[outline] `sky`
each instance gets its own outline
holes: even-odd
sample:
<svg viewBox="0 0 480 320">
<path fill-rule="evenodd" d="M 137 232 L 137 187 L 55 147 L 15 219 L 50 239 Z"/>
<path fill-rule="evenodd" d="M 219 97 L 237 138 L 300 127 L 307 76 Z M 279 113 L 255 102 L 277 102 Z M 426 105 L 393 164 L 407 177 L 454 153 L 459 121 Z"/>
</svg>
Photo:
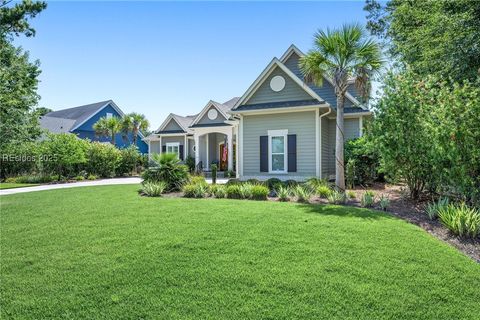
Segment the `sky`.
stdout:
<svg viewBox="0 0 480 320">
<path fill-rule="evenodd" d="M 42 73 L 40 77 L 39 92 L 41 98 L 39 106 L 57 110 L 112 99 L 125 113 L 136 112 L 145 114 L 151 124 L 151 130 L 157 129 L 170 112 L 186 116 L 200 112 L 209 100 L 224 102 L 235 96 L 241 96 L 274 57 L 280 57 L 292 43 L 305 52 L 312 47 L 313 35 L 318 29 L 332 28 L 353 22 L 366 23 L 364 1 L 312 2 L 100 2 L 91 1 L 84 2 L 50 1 L 46 10 L 31 22 L 38 34 L 33 38 L 19 38 L 15 42 L 30 52 L 31 57 L 40 60 Z"/>
</svg>

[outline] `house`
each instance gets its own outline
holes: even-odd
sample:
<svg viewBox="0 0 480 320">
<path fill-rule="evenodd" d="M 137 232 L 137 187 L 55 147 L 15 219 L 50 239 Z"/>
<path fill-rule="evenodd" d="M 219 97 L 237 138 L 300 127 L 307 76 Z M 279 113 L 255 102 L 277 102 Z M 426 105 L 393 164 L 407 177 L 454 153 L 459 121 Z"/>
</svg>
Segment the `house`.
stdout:
<svg viewBox="0 0 480 320">
<path fill-rule="evenodd" d="M 110 138 L 96 135 L 93 125 L 102 117 L 121 117 L 125 115 L 120 108 L 111 100 L 99 102 L 90 104 L 51 112 L 40 118 L 40 126 L 45 129 L 53 133 L 71 133 L 75 134 L 82 139 L 90 139 L 91 141 L 110 142 Z M 128 146 L 133 142 L 133 138 L 130 133 L 126 140 L 121 132 L 116 135 L 115 143 L 118 148 L 123 148 Z M 146 142 L 142 140 L 144 137 L 140 132 L 137 141 L 137 145 L 141 153 L 148 153 L 148 148 Z"/>
<path fill-rule="evenodd" d="M 265 180 L 271 178 L 302 180 L 314 176 L 331 179 L 335 172 L 336 98 L 331 81 L 327 77 L 321 87 L 305 83 L 298 64 L 303 53 L 293 45 L 279 58 L 274 58 L 266 67 L 241 97 L 221 103 L 212 100 L 208 102 L 198 114 L 184 117 L 171 113 L 158 129 L 144 140 L 149 144 L 149 154 L 167 152 L 177 153 L 181 160 L 185 160 L 187 156 L 193 156 L 198 170 L 209 171 L 211 163 L 218 163 L 221 170 L 234 170 L 237 177 L 243 180 L 253 178 Z M 352 139 L 362 135 L 364 120 L 372 115 L 358 100 L 353 79 L 346 96 L 344 120 L 346 139 Z"/>
</svg>

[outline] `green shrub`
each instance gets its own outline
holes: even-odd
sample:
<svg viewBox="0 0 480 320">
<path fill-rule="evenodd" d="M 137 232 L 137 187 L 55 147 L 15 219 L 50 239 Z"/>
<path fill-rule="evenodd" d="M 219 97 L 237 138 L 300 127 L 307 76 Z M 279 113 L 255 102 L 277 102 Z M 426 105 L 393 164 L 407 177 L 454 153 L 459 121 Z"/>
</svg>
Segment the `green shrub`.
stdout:
<svg viewBox="0 0 480 320">
<path fill-rule="evenodd" d="M 41 168 L 41 151 L 40 145 L 36 142 L 25 142 L 21 143 L 9 143 L 4 145 L 1 151 L 0 160 L 0 177 L 3 178 L 10 176 L 26 175 L 38 173 Z"/>
<path fill-rule="evenodd" d="M 376 196 L 375 195 L 374 191 L 370 190 L 366 190 L 365 193 L 366 194 L 372 197 Z"/>
<path fill-rule="evenodd" d="M 111 144 L 97 142 L 93 142 L 89 144 L 87 151 L 87 162 L 85 166 L 88 173 L 93 174 L 100 177 L 109 178 L 115 176 L 116 171 L 120 164 L 121 160 L 121 152 L 116 147 Z"/>
<path fill-rule="evenodd" d="M 226 187 L 226 192 L 227 198 L 234 199 L 242 199 L 243 197 L 241 190 L 240 191 L 241 185 L 239 184 L 231 184 Z"/>
<path fill-rule="evenodd" d="M 290 200 L 290 189 L 286 187 L 280 186 L 277 191 L 277 195 L 279 199 L 279 201 L 285 202 Z"/>
<path fill-rule="evenodd" d="M 188 168 L 189 173 L 194 173 L 195 169 L 195 158 L 189 155 L 189 157 L 188 155 L 185 161 L 185 164 Z"/>
<path fill-rule="evenodd" d="M 142 185 L 142 193 L 147 196 L 152 197 L 159 197 L 165 191 L 166 187 L 167 186 L 165 182 L 161 181 L 159 182 L 144 182 Z"/>
<path fill-rule="evenodd" d="M 166 191 L 168 192 L 177 191 L 181 190 L 183 186 L 188 180 L 188 170 L 186 166 L 181 164 L 176 154 L 166 153 L 161 154 L 154 154 L 152 158 L 155 166 L 148 169 L 143 172 L 142 176 L 145 181 L 153 181 L 151 182 L 163 181 L 167 184 Z"/>
<path fill-rule="evenodd" d="M 347 195 L 349 199 L 354 199 L 356 198 L 356 194 L 355 192 L 350 190 L 351 191 L 347 191 Z"/>
<path fill-rule="evenodd" d="M 390 205 L 390 199 L 388 197 L 383 194 L 382 194 L 379 199 L 379 203 L 381 210 L 386 211 L 387 209 Z"/>
<path fill-rule="evenodd" d="M 309 188 L 311 189 L 309 190 L 316 191 L 319 187 L 323 186 L 328 187 L 328 183 L 327 180 L 316 177 L 312 177 L 308 179 L 307 179 L 305 183 L 305 186 Z"/>
<path fill-rule="evenodd" d="M 464 237 L 468 237 L 473 239 L 477 237 L 480 233 L 480 213 L 477 209 L 468 207 L 465 203 L 458 205 L 450 204 L 439 208 L 438 212 L 438 216 L 442 224 L 447 228 L 453 233 L 459 236 Z"/>
<path fill-rule="evenodd" d="M 225 198 L 226 196 L 226 187 L 223 185 L 211 185 L 209 191 L 215 198 Z"/>
<path fill-rule="evenodd" d="M 300 185 L 296 185 L 298 186 L 293 187 L 292 192 L 295 197 L 296 197 L 298 202 L 308 202 L 313 193 L 310 188 Z"/>
<path fill-rule="evenodd" d="M 60 134 L 48 134 L 48 138 L 41 142 L 41 147 L 44 157 L 42 163 L 43 170 L 47 173 L 57 175 L 59 180 L 61 176 L 69 177 L 77 175 L 79 171 L 78 167 L 86 163 L 87 161 L 86 152 L 90 143 L 85 140 L 79 139 L 76 135 L 68 133 L 64 133 Z"/>
<path fill-rule="evenodd" d="M 232 170 L 228 170 L 226 174 L 226 177 L 229 178 L 234 178 L 236 177 L 236 173 Z"/>
<path fill-rule="evenodd" d="M 361 199 L 361 203 L 362 207 L 371 207 L 374 205 L 375 199 L 375 198 L 372 192 L 366 191 L 363 195 Z"/>
<path fill-rule="evenodd" d="M 190 179 L 189 183 L 192 184 L 197 184 L 208 185 L 208 183 L 206 181 L 204 176 L 196 175 L 195 176 L 191 176 Z"/>
<path fill-rule="evenodd" d="M 284 183 L 284 185 L 291 188 L 296 187 L 299 183 L 297 181 L 293 180 L 286 180 Z"/>
<path fill-rule="evenodd" d="M 120 157 L 118 167 L 115 172 L 117 176 L 122 176 L 135 174 L 138 166 L 140 166 L 141 160 L 141 156 L 139 152 L 137 146 L 131 145 L 128 147 L 120 150 Z"/>
<path fill-rule="evenodd" d="M 252 191 L 253 185 L 249 183 L 244 183 L 240 185 L 240 191 L 242 200 L 243 199 L 250 199 L 252 196 Z"/>
<path fill-rule="evenodd" d="M 282 181 L 280 179 L 276 178 L 271 178 L 266 181 L 266 183 L 267 187 L 271 190 L 273 190 L 277 189 L 282 185 Z"/>
<path fill-rule="evenodd" d="M 345 143 L 345 157 L 347 186 L 351 188 L 355 185 L 367 185 L 372 183 L 377 180 L 383 178 L 379 172 L 380 168 L 380 157 L 378 149 L 368 136 L 365 135 L 357 139 L 349 140 Z"/>
<path fill-rule="evenodd" d="M 316 193 L 318 194 L 320 198 L 328 198 L 329 195 L 333 192 L 328 186 L 322 185 L 316 189 Z"/>
<path fill-rule="evenodd" d="M 437 202 L 433 202 L 428 204 L 425 209 L 426 213 L 430 220 L 433 220 L 438 217 L 438 213 L 439 209 L 444 207 L 448 205 L 450 203 L 449 202 L 448 198 L 439 198 Z"/>
<path fill-rule="evenodd" d="M 260 180 L 252 178 L 253 179 L 248 179 L 246 182 L 252 185 L 261 185 L 263 184 Z"/>
<path fill-rule="evenodd" d="M 327 198 L 328 202 L 332 204 L 344 204 L 346 201 L 346 197 L 345 193 L 342 192 L 337 190 L 333 190 Z"/>
<path fill-rule="evenodd" d="M 227 186 L 234 185 L 240 185 L 241 183 L 242 182 L 238 179 L 234 178 L 235 179 L 229 179 L 226 184 Z"/>
<path fill-rule="evenodd" d="M 217 172 L 218 168 L 216 164 L 212 164 L 211 166 L 212 182 L 214 184 L 216 184 L 217 176 Z"/>
<path fill-rule="evenodd" d="M 36 184 L 43 183 L 48 183 L 53 181 L 56 179 L 52 176 L 48 175 L 25 175 L 23 176 L 19 176 L 14 178 L 14 182 L 17 183 L 28 183 Z"/>
<path fill-rule="evenodd" d="M 81 175 L 77 175 L 79 176 L 74 177 L 74 180 L 78 181 L 82 181 L 85 180 L 85 177 Z"/>
<path fill-rule="evenodd" d="M 97 176 L 92 174 L 90 174 L 87 176 L 87 180 L 96 180 L 97 178 Z"/>
<path fill-rule="evenodd" d="M 254 200 L 267 200 L 267 197 L 269 193 L 269 188 L 265 186 L 261 185 L 253 185 L 252 189 L 251 190 L 251 198 Z"/>
<path fill-rule="evenodd" d="M 207 196 L 208 192 L 208 185 L 205 185 L 201 183 L 198 183 L 194 184 L 190 183 L 185 185 L 184 184 L 183 189 L 184 197 L 191 198 L 203 198 Z"/>
</svg>

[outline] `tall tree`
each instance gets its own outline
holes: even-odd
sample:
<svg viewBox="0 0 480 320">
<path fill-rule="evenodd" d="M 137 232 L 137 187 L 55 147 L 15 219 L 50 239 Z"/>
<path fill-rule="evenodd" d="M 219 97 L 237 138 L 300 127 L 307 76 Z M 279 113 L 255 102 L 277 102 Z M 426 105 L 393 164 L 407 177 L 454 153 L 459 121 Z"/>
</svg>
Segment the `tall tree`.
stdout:
<svg viewBox="0 0 480 320">
<path fill-rule="evenodd" d="M 367 29 L 374 35 L 383 38 L 391 56 L 417 74 L 425 76 L 430 75 L 440 76 L 445 79 L 452 79 L 458 82 L 464 80 L 475 80 L 480 74 L 480 6 L 478 1 L 470 0 L 438 0 L 434 1 L 414 0 L 392 0 L 382 3 L 377 0 L 367 0 L 364 8 L 368 13 Z"/>
<path fill-rule="evenodd" d="M 115 138 L 116 134 L 120 132 L 122 124 L 120 118 L 116 117 L 111 117 L 109 118 L 105 117 L 101 117 L 93 126 L 93 128 L 98 136 L 103 136 L 111 138 L 111 142 L 114 146 L 115 144 Z"/>
<path fill-rule="evenodd" d="M 146 119 L 145 115 L 133 112 L 126 115 L 122 118 L 122 131 L 127 138 L 131 132 L 133 140 L 133 144 L 136 145 L 138 137 L 139 132 L 144 132 L 148 130 L 149 124 L 148 120 Z"/>
<path fill-rule="evenodd" d="M 40 71 L 38 61 L 30 62 L 28 52 L 24 52 L 21 48 L 15 48 L 12 43 L 14 36 L 24 35 L 28 37 L 34 36 L 35 31 L 29 23 L 29 19 L 33 18 L 46 7 L 46 2 L 34 2 L 27 0 L 11 5 L 12 1 L 0 0 L 0 137 L 0 151 L 8 144 L 35 139 L 40 133 L 37 116 L 32 109 L 37 104 L 39 97 L 37 93 L 38 78 Z"/>
<path fill-rule="evenodd" d="M 367 100 L 370 92 L 372 76 L 379 71 L 383 64 L 380 46 L 373 40 L 367 37 L 363 28 L 359 24 L 345 25 L 341 28 L 332 30 L 328 29 L 326 31 L 320 30 L 314 36 L 314 48 L 300 60 L 300 66 L 306 81 L 313 82 L 317 85 L 322 86 L 325 77 L 331 78 L 337 101 L 336 112 L 336 147 L 335 151 L 336 163 L 336 187 L 341 190 L 345 190 L 344 159 L 344 105 L 349 79 L 354 78 L 356 86 L 362 97 Z"/>
</svg>

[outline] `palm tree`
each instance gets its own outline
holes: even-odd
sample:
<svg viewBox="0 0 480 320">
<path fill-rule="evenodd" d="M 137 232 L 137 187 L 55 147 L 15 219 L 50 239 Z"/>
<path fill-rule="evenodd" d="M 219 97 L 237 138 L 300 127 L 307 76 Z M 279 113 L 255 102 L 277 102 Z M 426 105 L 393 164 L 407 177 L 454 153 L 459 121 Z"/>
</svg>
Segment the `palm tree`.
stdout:
<svg viewBox="0 0 480 320">
<path fill-rule="evenodd" d="M 355 79 L 355 86 L 365 102 L 367 101 L 371 87 L 371 78 L 374 74 L 379 72 L 383 64 L 380 46 L 373 40 L 367 37 L 363 28 L 357 24 L 351 24 L 338 29 L 324 31 L 320 30 L 314 35 L 314 48 L 300 60 L 299 66 L 304 75 L 305 81 L 314 83 L 319 86 L 323 85 L 324 77 L 330 78 L 335 91 L 337 104 L 336 111 L 336 147 L 335 151 L 336 163 L 336 185 L 339 190 L 345 190 L 344 166 L 344 106 L 347 89 L 351 79 Z"/>
<path fill-rule="evenodd" d="M 121 123 L 120 118 L 116 117 L 111 117 L 109 118 L 105 117 L 101 117 L 93 126 L 93 128 L 98 136 L 102 136 L 109 137 L 111 138 L 111 142 L 114 146 L 115 144 L 115 138 L 116 134 L 120 132 L 121 128 Z"/>
<path fill-rule="evenodd" d="M 138 133 L 144 131 L 148 130 L 149 122 L 143 114 L 134 113 L 134 112 L 124 116 L 122 119 L 122 131 L 126 138 L 131 131 L 133 139 L 133 144 L 136 145 L 138 136 Z"/>
</svg>

